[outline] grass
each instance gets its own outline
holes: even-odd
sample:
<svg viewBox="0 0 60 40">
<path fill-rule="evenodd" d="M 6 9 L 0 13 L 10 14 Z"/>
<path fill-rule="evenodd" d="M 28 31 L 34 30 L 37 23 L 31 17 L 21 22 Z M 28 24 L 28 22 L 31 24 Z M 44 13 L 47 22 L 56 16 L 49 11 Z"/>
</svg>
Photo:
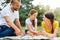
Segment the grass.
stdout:
<svg viewBox="0 0 60 40">
<path fill-rule="evenodd" d="M 60 26 L 58 29 L 57 37 L 60 37 Z M 38 26 L 38 30 L 41 30 L 41 28 L 42 27 Z M 25 30 L 25 26 L 23 26 L 22 29 Z"/>
<path fill-rule="evenodd" d="M 60 27 L 58 30 L 57 37 L 60 37 Z"/>
</svg>

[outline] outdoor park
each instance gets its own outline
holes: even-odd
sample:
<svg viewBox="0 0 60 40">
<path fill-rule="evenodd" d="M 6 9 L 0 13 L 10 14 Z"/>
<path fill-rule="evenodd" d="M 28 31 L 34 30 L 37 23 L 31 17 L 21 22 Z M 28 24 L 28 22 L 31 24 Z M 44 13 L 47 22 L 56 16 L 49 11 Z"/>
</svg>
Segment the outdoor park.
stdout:
<svg viewBox="0 0 60 40">
<path fill-rule="evenodd" d="M 56 20 L 59 22 L 59 26 L 58 30 L 57 37 L 60 37 L 60 7 L 59 2 L 60 4 L 59 0 L 54 1 L 56 0 L 47 0 L 49 1 L 45 0 L 40 1 L 42 0 L 38 1 L 40 0 L 21 0 L 21 6 L 19 10 L 19 19 L 21 23 L 23 31 L 24 29 L 25 31 L 25 26 L 26 28 L 25 23 L 26 18 L 28 18 L 29 11 L 32 9 L 34 9 L 38 11 L 38 16 L 37 17 L 38 21 L 37 25 L 38 23 L 38 30 L 41 30 L 42 28 L 41 23 L 43 20 L 43 14 L 48 11 L 52 11 L 54 13 L 55 19 Z M 8 4 L 10 0 L 2 0 L 4 1 L 0 0 L 0 11 Z"/>
</svg>

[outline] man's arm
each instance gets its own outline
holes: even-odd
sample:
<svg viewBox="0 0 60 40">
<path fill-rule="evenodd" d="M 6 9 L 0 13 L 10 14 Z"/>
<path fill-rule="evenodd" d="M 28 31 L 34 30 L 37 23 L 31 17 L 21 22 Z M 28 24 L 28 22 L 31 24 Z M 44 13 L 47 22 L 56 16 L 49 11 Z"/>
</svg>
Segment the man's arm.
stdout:
<svg viewBox="0 0 60 40">
<path fill-rule="evenodd" d="M 22 33 L 23 31 L 21 25 L 21 24 L 18 18 L 15 19 L 15 24 L 21 31 Z"/>
<path fill-rule="evenodd" d="M 8 25 L 14 29 L 17 35 L 19 35 L 21 33 L 17 26 L 13 23 L 12 24 L 11 20 L 9 16 L 4 16 L 5 19 Z"/>
</svg>

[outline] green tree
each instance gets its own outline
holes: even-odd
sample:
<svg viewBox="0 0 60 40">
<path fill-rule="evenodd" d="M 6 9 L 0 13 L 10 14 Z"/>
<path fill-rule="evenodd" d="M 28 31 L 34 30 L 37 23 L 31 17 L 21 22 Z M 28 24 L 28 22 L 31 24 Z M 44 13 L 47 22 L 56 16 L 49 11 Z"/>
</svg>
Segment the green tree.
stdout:
<svg viewBox="0 0 60 40">
<path fill-rule="evenodd" d="M 25 22 L 26 18 L 28 18 L 29 11 L 32 9 L 36 9 L 38 12 L 38 18 L 37 16 L 38 21 L 38 25 L 40 25 L 42 21 L 44 12 L 45 12 L 49 10 L 49 6 L 46 6 L 46 7 L 43 5 L 38 5 L 36 6 L 32 5 L 32 1 L 34 0 L 21 0 L 21 6 L 19 10 L 19 14 L 20 20 L 22 25 L 25 26 Z M 11 1 L 9 0 L 4 0 L 6 1 L 2 4 L 6 3 L 7 4 Z"/>
<path fill-rule="evenodd" d="M 38 21 L 38 25 L 41 25 L 41 23 L 43 20 L 43 16 L 44 12 L 48 11 L 50 9 L 46 7 L 48 6 L 45 7 L 44 5 L 38 5 L 32 8 L 36 9 L 38 12 L 38 18 L 37 16 Z"/>
<path fill-rule="evenodd" d="M 42 21 L 44 12 L 45 12 L 49 10 L 49 6 L 46 6 L 46 7 L 43 5 L 38 5 L 36 6 L 32 5 L 32 2 L 31 4 L 32 0 L 31 2 L 29 1 L 30 2 L 29 5 L 28 7 L 27 3 L 28 1 L 25 2 L 24 0 L 24 5 L 22 5 L 21 9 L 19 10 L 20 16 L 20 20 L 22 25 L 25 25 L 25 21 L 28 16 L 29 11 L 32 9 L 36 9 L 38 11 L 38 15 L 37 20 L 38 18 L 38 25 L 40 25 Z M 23 2 L 21 3 L 23 4 Z"/>
<path fill-rule="evenodd" d="M 22 2 L 21 7 L 19 11 L 20 15 L 19 14 L 20 20 L 22 25 L 25 25 L 25 21 L 28 16 L 29 11 L 32 9 L 32 1 L 34 0 L 21 0 L 21 4 Z"/>
<path fill-rule="evenodd" d="M 60 8 L 57 8 L 54 10 L 55 18 L 59 23 L 60 24 Z M 59 25 L 59 26 L 60 26 L 60 25 Z"/>
</svg>

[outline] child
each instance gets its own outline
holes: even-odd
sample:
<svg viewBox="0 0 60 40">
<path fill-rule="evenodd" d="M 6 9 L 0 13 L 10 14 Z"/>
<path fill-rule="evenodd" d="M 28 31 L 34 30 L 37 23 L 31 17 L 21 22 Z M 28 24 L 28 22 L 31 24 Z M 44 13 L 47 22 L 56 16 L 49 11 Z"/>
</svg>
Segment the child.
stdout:
<svg viewBox="0 0 60 40">
<path fill-rule="evenodd" d="M 25 33 L 29 35 L 34 36 L 38 35 L 39 33 L 37 30 L 37 18 L 36 18 L 38 14 L 38 12 L 34 9 L 32 9 L 29 14 L 29 16 L 26 20 L 25 22 L 26 26 Z"/>
</svg>

